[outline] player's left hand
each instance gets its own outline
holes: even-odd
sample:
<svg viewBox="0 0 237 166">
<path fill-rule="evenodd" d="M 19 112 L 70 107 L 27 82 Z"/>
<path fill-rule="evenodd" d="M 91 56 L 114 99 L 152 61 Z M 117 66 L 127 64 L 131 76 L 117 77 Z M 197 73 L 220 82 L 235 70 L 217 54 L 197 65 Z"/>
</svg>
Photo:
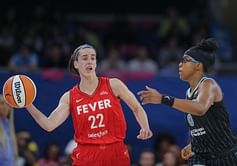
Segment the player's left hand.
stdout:
<svg viewBox="0 0 237 166">
<path fill-rule="evenodd" d="M 143 140 L 145 140 L 151 138 L 153 135 L 152 131 L 149 129 L 140 129 L 139 135 L 137 135 L 137 138 Z"/>
<path fill-rule="evenodd" d="M 139 91 L 137 94 L 140 96 L 140 100 L 141 100 L 143 105 L 146 104 L 150 103 L 151 104 L 160 104 L 161 102 L 162 95 L 155 89 L 151 88 L 147 86 L 146 85 L 146 90 Z"/>
<path fill-rule="evenodd" d="M 181 151 L 181 155 L 182 159 L 187 160 L 192 156 L 195 154 L 193 153 L 191 148 L 191 144 L 188 144 L 188 145 L 184 147 Z"/>
</svg>

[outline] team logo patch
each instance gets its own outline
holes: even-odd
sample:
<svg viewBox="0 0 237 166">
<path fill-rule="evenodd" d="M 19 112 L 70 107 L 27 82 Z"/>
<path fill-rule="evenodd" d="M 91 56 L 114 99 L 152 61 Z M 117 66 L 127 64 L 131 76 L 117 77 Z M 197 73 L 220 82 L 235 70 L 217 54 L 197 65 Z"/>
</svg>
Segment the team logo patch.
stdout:
<svg viewBox="0 0 237 166">
<path fill-rule="evenodd" d="M 100 91 L 100 95 L 108 95 L 108 92 L 106 91 L 102 91 L 101 93 Z"/>
<path fill-rule="evenodd" d="M 187 116 L 187 120 L 190 126 L 193 127 L 194 126 L 194 122 L 191 114 L 188 114 Z"/>
</svg>

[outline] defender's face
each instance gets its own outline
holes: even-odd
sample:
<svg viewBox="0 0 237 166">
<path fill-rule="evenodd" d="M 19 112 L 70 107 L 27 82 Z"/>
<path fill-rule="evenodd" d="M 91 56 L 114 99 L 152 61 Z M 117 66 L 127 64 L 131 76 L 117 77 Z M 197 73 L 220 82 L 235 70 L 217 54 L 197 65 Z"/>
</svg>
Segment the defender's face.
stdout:
<svg viewBox="0 0 237 166">
<path fill-rule="evenodd" d="M 196 63 L 200 63 L 191 57 L 185 54 L 184 55 L 182 58 L 182 59 L 179 64 L 179 71 L 180 79 L 183 80 L 187 81 L 192 75 L 193 73 L 194 75 L 195 67 Z"/>
<path fill-rule="evenodd" d="M 78 59 L 74 61 L 74 66 L 79 72 L 81 76 L 81 74 L 84 75 L 90 75 L 95 73 L 96 65 L 97 67 L 96 62 L 96 53 L 94 49 L 90 48 L 83 48 L 85 49 L 81 49 L 79 53 Z"/>
</svg>

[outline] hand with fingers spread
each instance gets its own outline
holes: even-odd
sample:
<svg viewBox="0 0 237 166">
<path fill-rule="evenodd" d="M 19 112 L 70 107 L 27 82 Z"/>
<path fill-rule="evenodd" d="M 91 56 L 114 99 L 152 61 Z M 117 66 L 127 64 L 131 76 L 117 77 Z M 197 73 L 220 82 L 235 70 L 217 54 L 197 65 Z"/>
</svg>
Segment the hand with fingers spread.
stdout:
<svg viewBox="0 0 237 166">
<path fill-rule="evenodd" d="M 187 160 L 192 156 L 194 155 L 194 154 L 191 149 L 191 144 L 188 144 L 188 145 L 184 147 L 181 151 L 181 155 L 182 159 Z"/>
<path fill-rule="evenodd" d="M 146 90 L 139 91 L 137 94 L 140 96 L 140 100 L 141 100 L 143 105 L 146 104 L 150 103 L 151 104 L 159 104 L 161 103 L 162 95 L 155 89 L 151 88 L 147 86 L 146 85 Z"/>
<path fill-rule="evenodd" d="M 151 138 L 153 134 L 151 130 L 149 129 L 140 129 L 140 132 L 138 136 L 137 134 L 137 138 L 143 140 L 145 140 Z"/>
</svg>

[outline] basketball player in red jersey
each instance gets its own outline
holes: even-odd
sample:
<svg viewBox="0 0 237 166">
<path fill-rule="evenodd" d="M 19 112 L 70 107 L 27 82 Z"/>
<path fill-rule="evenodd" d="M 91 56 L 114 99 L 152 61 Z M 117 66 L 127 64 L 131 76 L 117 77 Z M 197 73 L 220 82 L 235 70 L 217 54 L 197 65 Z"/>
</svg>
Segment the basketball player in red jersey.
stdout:
<svg viewBox="0 0 237 166">
<path fill-rule="evenodd" d="M 97 77 L 95 70 L 96 68 L 96 50 L 90 45 L 85 44 L 78 47 L 73 53 L 69 62 L 69 68 L 71 72 L 80 76 L 80 82 L 70 90 L 63 94 L 56 109 L 47 117 L 43 114 L 33 105 L 25 107 L 40 126 L 47 131 L 52 131 L 66 120 L 70 113 L 72 116 L 75 134 L 74 135 L 74 140 L 76 141 L 77 145 L 72 154 L 73 166 L 126 166 L 130 165 L 130 160 L 128 152 L 124 142 L 126 131 L 126 123 L 120 102 L 120 98 L 130 107 L 134 114 L 137 121 L 141 128 L 137 138 L 144 140 L 148 139 L 152 137 L 152 133 L 149 127 L 147 115 L 144 110 L 130 90 L 119 79 L 113 78 Z"/>
</svg>

